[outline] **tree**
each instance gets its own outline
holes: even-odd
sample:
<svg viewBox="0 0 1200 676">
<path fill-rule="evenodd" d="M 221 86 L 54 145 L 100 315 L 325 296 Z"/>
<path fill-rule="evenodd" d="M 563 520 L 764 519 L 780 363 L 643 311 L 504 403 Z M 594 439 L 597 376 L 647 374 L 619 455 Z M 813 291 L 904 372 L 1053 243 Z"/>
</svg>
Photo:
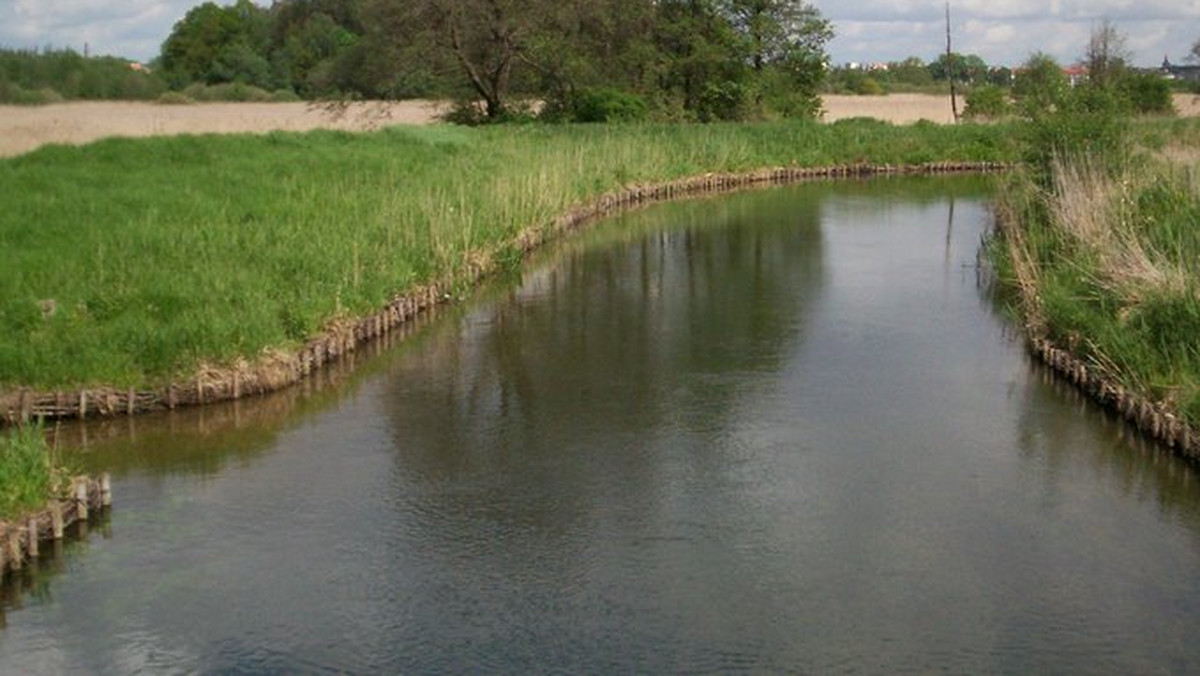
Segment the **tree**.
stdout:
<svg viewBox="0 0 1200 676">
<path fill-rule="evenodd" d="M 944 54 L 940 55 L 938 59 L 930 63 L 928 67 L 930 74 L 935 81 L 948 81 L 952 72 L 956 82 L 960 82 L 969 84 L 984 79 L 988 72 L 988 65 L 980 56 L 972 54 L 963 55 L 956 52 L 948 55 Z"/>
<path fill-rule="evenodd" d="M 268 13 L 249 0 L 239 0 L 236 4 L 224 8 L 212 2 L 207 2 L 192 9 L 173 28 L 162 48 L 162 64 L 172 85 L 178 87 L 198 81 L 204 81 L 213 84 L 232 81 L 236 78 L 258 77 L 265 72 L 261 67 L 264 63 L 269 39 Z M 267 86 L 268 82 L 244 79 L 249 84 Z"/>
<path fill-rule="evenodd" d="M 1060 65 L 1054 58 L 1042 52 L 1036 52 L 1016 71 L 1013 94 L 1021 111 L 1026 117 L 1035 118 L 1052 111 L 1060 106 L 1069 87 Z"/>
<path fill-rule="evenodd" d="M 1084 59 L 1087 67 L 1090 82 L 1094 85 L 1102 87 L 1112 84 L 1125 72 L 1130 55 L 1126 45 L 1126 38 L 1109 19 L 1105 18 L 1092 30 L 1086 50 Z"/>
</svg>

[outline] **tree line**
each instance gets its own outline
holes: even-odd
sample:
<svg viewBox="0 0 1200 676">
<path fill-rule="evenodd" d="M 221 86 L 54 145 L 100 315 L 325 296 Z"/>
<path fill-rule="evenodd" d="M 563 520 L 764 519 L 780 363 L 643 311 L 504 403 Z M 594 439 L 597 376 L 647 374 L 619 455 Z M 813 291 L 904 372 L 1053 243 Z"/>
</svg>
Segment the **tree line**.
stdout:
<svg viewBox="0 0 1200 676">
<path fill-rule="evenodd" d="M 482 102 L 477 108 L 463 106 L 460 114 L 493 121 L 522 114 L 522 101 L 538 101 L 546 115 L 580 119 L 638 116 L 652 112 L 660 118 L 706 121 L 770 117 L 813 116 L 819 109 L 818 90 L 825 72 L 826 44 L 833 36 L 832 26 L 812 5 L 801 0 L 278 0 L 268 9 L 240 0 L 229 7 L 207 2 L 191 9 L 166 38 L 157 65 L 175 90 L 197 81 L 212 85 L 237 82 L 269 90 L 290 89 L 305 98 L 356 98 L 373 99 L 445 97 Z"/>
</svg>

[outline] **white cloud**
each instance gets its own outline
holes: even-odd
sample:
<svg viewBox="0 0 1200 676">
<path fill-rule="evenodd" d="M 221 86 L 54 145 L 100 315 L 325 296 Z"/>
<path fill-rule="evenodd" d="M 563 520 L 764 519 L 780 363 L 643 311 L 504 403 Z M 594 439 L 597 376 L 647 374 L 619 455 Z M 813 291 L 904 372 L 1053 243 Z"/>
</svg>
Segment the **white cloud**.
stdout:
<svg viewBox="0 0 1200 676">
<path fill-rule="evenodd" d="M 1165 54 L 1180 62 L 1200 35 L 1200 0 L 951 0 L 952 26 L 956 51 L 979 54 L 991 63 L 1015 65 L 1035 51 L 1043 51 L 1066 63 L 1079 59 L 1092 27 L 1103 19 L 1111 19 L 1126 37 L 1135 63 L 1142 65 L 1157 64 Z M 829 47 L 834 62 L 898 60 L 913 54 L 929 61 L 945 49 L 945 0 L 855 0 L 813 0 L 813 4 L 834 23 L 837 36 Z"/>
<path fill-rule="evenodd" d="M 4 0 L 0 0 L 0 46 L 20 48 L 39 48 L 47 46 L 83 50 L 85 43 L 93 54 L 110 54 L 148 61 L 154 57 L 173 26 L 190 8 L 203 0 L 16 0 L 9 4 Z"/>
</svg>

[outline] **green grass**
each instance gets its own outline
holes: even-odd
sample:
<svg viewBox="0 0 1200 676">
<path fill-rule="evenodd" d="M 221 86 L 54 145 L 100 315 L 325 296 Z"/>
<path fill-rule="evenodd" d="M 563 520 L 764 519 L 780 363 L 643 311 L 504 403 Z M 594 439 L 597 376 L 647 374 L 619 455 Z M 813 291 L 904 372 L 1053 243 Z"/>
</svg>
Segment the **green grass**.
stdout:
<svg viewBox="0 0 1200 676">
<path fill-rule="evenodd" d="M 141 386 L 189 374 L 203 363 L 222 364 L 272 348 L 295 346 L 337 316 L 362 314 L 383 306 L 395 294 L 462 271 L 472 252 L 501 253 L 524 228 L 543 227 L 571 207 L 619 187 L 705 173 L 790 165 L 811 166 L 861 162 L 898 164 L 948 160 L 1011 161 L 1018 153 L 1011 128 L 1001 126 L 895 127 L 869 120 L 825 125 L 807 123 L 745 125 L 527 126 L 469 129 L 450 127 L 396 128 L 365 134 L 330 132 L 108 140 L 80 148 L 52 147 L 0 162 L 0 380 L 0 390 L 16 386 L 51 388 L 96 385 Z"/>
<path fill-rule="evenodd" d="M 1025 285 L 1025 294 L 1014 294 L 1026 321 L 1057 343 L 1067 346 L 1131 390 L 1167 404 L 1194 424 L 1200 424 L 1200 258 L 1200 121 L 1156 121 L 1137 123 L 1120 151 L 1107 158 L 1075 156 L 1051 165 L 1052 185 L 1040 184 L 1033 172 L 1014 176 L 1000 203 L 1015 231 L 1006 233 L 1004 245 L 989 248 L 1002 280 L 1014 288 Z"/>
<path fill-rule="evenodd" d="M 0 519 L 11 519 L 29 510 L 39 508 L 54 494 L 62 473 L 56 470 L 46 443 L 43 431 L 39 425 L 17 427 L 0 431 Z"/>
</svg>

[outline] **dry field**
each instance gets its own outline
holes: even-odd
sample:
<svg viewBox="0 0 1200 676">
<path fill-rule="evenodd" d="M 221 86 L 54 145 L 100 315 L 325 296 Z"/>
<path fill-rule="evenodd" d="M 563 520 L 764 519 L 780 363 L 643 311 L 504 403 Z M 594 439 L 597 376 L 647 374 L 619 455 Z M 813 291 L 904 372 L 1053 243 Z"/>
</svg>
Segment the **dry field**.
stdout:
<svg viewBox="0 0 1200 676">
<path fill-rule="evenodd" d="M 355 105 L 340 119 L 302 103 L 231 103 L 180 105 L 116 102 L 69 103 L 37 107 L 0 106 L 0 157 L 17 155 L 50 143 L 80 144 L 111 136 L 140 136 L 195 133 L 263 132 L 273 130 L 303 131 L 318 128 L 362 130 L 389 124 L 425 124 L 434 121 L 445 104 L 423 101 L 409 101 L 383 106 L 372 104 Z M 897 94 L 877 97 L 847 96 L 825 96 L 825 121 L 857 117 L 873 117 L 899 124 L 908 124 L 922 119 L 948 124 L 952 117 L 948 98 L 921 94 Z M 1176 95 L 1175 103 L 1181 114 L 1200 117 L 1200 96 Z"/>
</svg>

